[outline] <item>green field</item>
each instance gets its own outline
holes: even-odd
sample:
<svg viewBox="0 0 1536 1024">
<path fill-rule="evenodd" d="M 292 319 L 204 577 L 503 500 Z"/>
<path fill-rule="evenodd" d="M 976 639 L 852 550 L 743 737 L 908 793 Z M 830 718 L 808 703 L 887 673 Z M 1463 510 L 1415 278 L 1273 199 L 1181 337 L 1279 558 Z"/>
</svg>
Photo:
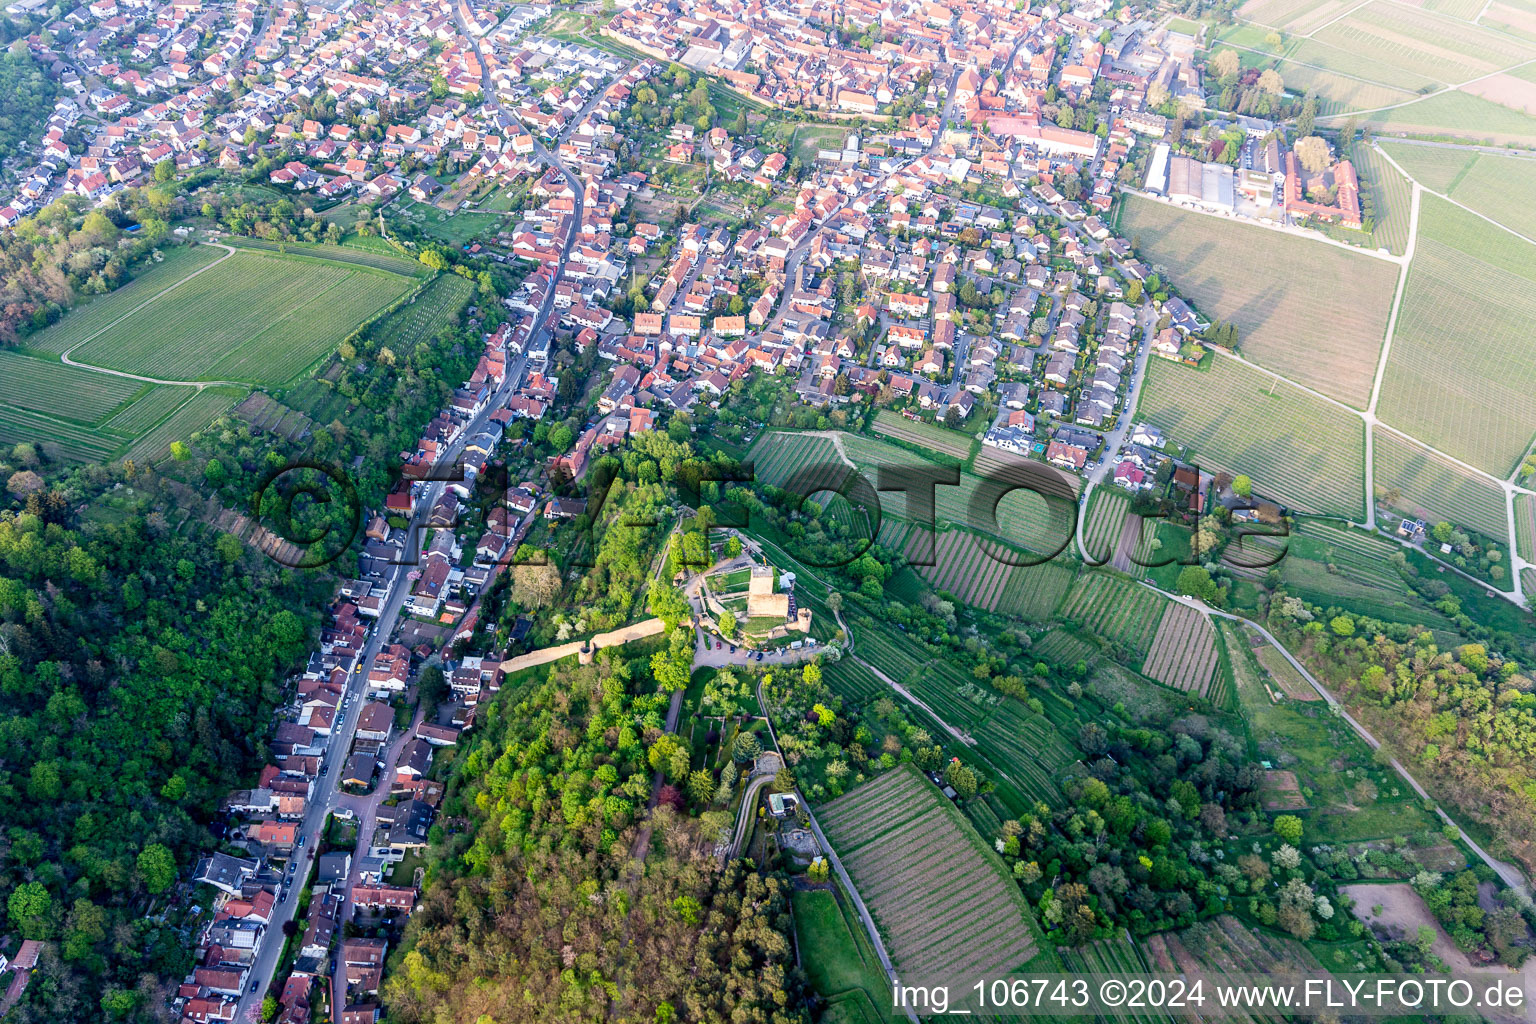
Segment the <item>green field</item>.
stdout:
<svg viewBox="0 0 1536 1024">
<path fill-rule="evenodd" d="M 1399 107 L 1383 110 L 1367 115 L 1367 120 L 1377 131 L 1422 136 L 1452 136 L 1499 145 L 1515 144 L 1528 146 L 1536 143 L 1536 118 L 1492 101 L 1460 91 L 1440 93 Z"/>
<path fill-rule="evenodd" d="M 451 245 L 462 246 L 474 240 L 486 241 L 499 230 L 505 218 L 502 214 L 465 209 L 448 213 L 431 204 L 418 203 L 406 198 L 397 203 L 389 212 L 390 218 L 399 217 L 415 225 L 425 233 Z"/>
<path fill-rule="evenodd" d="M 1384 141 L 1381 146 L 1407 173 L 1429 189 L 1436 191 L 1530 238 L 1536 238 L 1536 207 L 1518 197 L 1536 195 L 1536 159 L 1435 148 L 1426 146 Z"/>
<path fill-rule="evenodd" d="M 893 1019 L 889 1011 L 882 1014 L 880 1008 L 890 1005 L 889 984 L 851 907 L 844 913 L 840 892 L 830 889 L 793 891 L 792 902 L 797 948 L 811 987 L 831 1004 L 823 1018 L 861 1024 Z"/>
<path fill-rule="evenodd" d="M 1487 478 L 1476 476 L 1379 426 L 1374 432 L 1374 484 L 1378 493 L 1391 487 L 1400 492 L 1402 501 L 1392 503 L 1431 521 L 1446 519 L 1507 543 L 1508 526 L 1503 490 Z"/>
<path fill-rule="evenodd" d="M 223 380 L 279 384 L 291 379 L 335 346 L 352 329 L 410 290 L 415 282 L 410 277 L 342 263 L 242 250 L 107 326 L 82 336 L 66 319 L 57 328 L 71 332 L 71 357 L 85 364 L 171 380 Z M 44 347 L 59 350 L 60 345 L 50 340 Z"/>
<path fill-rule="evenodd" d="M 1419 236 L 1377 410 L 1383 421 L 1459 459 L 1500 478 L 1508 474 L 1536 436 L 1536 403 L 1531 400 L 1529 382 L 1536 377 L 1536 346 L 1527 335 L 1536 318 L 1536 247 L 1439 198 L 1425 196 L 1421 203 Z"/>
<path fill-rule="evenodd" d="M 1169 432 L 1170 436 L 1191 449 L 1191 459 L 1206 469 L 1223 469 L 1251 476 L 1256 492 L 1275 498 L 1296 509 L 1362 518 L 1364 510 L 1364 426 L 1355 416 L 1271 376 L 1230 359 L 1216 357 L 1206 372 L 1158 359 L 1150 360 L 1137 415 Z M 1221 402 L 1207 400 L 1208 395 L 1221 395 Z"/>
<path fill-rule="evenodd" d="M 1127 196 L 1120 211 L 1120 234 L 1133 240 L 1141 257 L 1167 272 L 1168 279 L 1209 318 L 1230 321 L 1238 325 L 1243 356 L 1331 397 L 1363 408 L 1367 404 L 1399 270 L 1393 263 L 1289 234 L 1209 216 L 1135 196 Z"/>
</svg>

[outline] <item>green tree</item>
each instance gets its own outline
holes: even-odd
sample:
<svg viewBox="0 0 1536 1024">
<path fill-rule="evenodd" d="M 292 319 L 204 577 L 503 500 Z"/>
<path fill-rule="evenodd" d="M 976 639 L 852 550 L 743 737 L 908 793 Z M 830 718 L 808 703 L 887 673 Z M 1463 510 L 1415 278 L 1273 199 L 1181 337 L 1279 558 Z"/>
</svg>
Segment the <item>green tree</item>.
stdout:
<svg viewBox="0 0 1536 1024">
<path fill-rule="evenodd" d="M 1274 833 L 1287 843 L 1299 847 L 1303 833 L 1303 824 L 1300 818 L 1294 815 L 1281 815 L 1276 817 L 1273 826 Z"/>
<path fill-rule="evenodd" d="M 1245 498 L 1251 497 L 1252 493 L 1252 484 L 1250 479 L 1247 475 L 1239 474 L 1232 479 L 1231 486 L 1233 493 L 1240 497 Z"/>
<path fill-rule="evenodd" d="M 170 849 L 163 844 L 155 843 L 144 848 L 137 856 L 136 863 L 147 890 L 152 894 L 157 894 L 165 891 L 174 883 L 177 875 L 177 868 L 174 855 Z"/>
<path fill-rule="evenodd" d="M 33 881 L 20 885 L 11 893 L 7 903 L 8 920 L 19 930 L 24 938 L 35 939 L 44 939 L 48 938 L 52 908 L 52 896 L 41 882 Z"/>
</svg>

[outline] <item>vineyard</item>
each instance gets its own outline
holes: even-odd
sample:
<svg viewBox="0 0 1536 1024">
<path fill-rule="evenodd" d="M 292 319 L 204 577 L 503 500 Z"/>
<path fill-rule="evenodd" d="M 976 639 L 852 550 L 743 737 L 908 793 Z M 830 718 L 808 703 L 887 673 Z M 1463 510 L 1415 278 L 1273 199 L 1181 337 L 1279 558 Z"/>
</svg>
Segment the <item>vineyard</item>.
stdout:
<svg viewBox="0 0 1536 1024">
<path fill-rule="evenodd" d="M 359 248 L 352 245 L 336 245 L 287 241 L 280 243 L 244 236 L 227 236 L 223 241 L 238 248 L 255 250 L 292 256 L 301 256 L 333 262 L 346 263 L 399 275 L 423 277 L 430 272 L 424 265 L 396 253 L 392 250 L 380 251 Z"/>
<path fill-rule="evenodd" d="M 991 759 L 997 762 L 1008 778 L 1032 801 L 1043 801 L 1053 807 L 1062 804 L 1062 796 L 1054 780 L 1060 771 L 1077 760 L 1077 752 L 1070 747 L 1048 720 L 1029 711 L 1011 700 L 1006 700 L 975 732 L 979 746 Z"/>
<path fill-rule="evenodd" d="M 1392 506 L 1405 509 L 1432 522 L 1445 519 L 1506 543 L 1508 529 L 1503 489 L 1485 478 L 1474 476 L 1450 461 L 1403 438 L 1395 432 L 1377 427 L 1374 431 L 1374 481 L 1378 494 L 1391 488 L 1401 495 L 1400 500 L 1389 502 Z"/>
<path fill-rule="evenodd" d="M 935 487 L 935 516 L 939 527 L 958 525 L 1038 554 L 1053 556 L 1066 548 L 1075 529 L 1077 480 L 1037 463 L 987 449 L 975 458 L 976 473 L 962 471 L 958 485 Z M 763 434 L 748 453 L 758 482 L 784 487 L 804 466 L 824 465 L 804 482 L 814 489 L 840 486 L 847 477 L 839 445 L 872 490 L 879 484 L 881 466 L 895 471 L 898 478 L 902 467 L 929 466 L 919 457 L 895 445 L 862 435 L 839 433 L 835 444 L 828 436 L 776 431 Z M 911 519 L 904 494 L 898 490 L 878 493 L 883 522 Z M 1031 488 L 1044 484 L 1056 494 L 1049 501 Z"/>
<path fill-rule="evenodd" d="M 159 461 L 167 454 L 173 442 L 187 439 L 191 434 L 204 428 L 217 417 L 230 409 L 241 396 L 242 392 L 221 388 L 208 388 L 195 393 L 171 415 L 137 440 L 128 451 L 127 457 L 142 465 Z"/>
<path fill-rule="evenodd" d="M 1433 196 L 1423 196 L 1414 256 L 1394 331 L 1394 341 L 1381 386 L 1378 412 L 1382 421 L 1498 478 L 1506 477 L 1524 455 L 1536 430 L 1536 404 L 1531 401 L 1529 383 L 1536 374 L 1536 350 L 1528 342 L 1529 325 L 1536 321 L 1536 248 L 1465 211 Z"/>
<path fill-rule="evenodd" d="M 121 432 L 129 436 L 136 436 L 150 429 L 184 403 L 195 392 L 187 387 L 160 386 L 150 388 L 148 392 L 105 422 L 108 429 Z"/>
<path fill-rule="evenodd" d="M 980 725 L 1005 698 L 946 661 L 937 660 L 922 666 L 921 671 L 910 673 L 905 677 L 897 676 L 876 659 L 875 664 L 900 681 L 943 720 L 951 725 L 969 731 Z"/>
<path fill-rule="evenodd" d="M 290 380 L 336 344 L 357 325 L 409 290 L 414 282 L 409 277 L 356 266 L 242 250 L 107 325 L 72 349 L 72 357 L 82 363 L 172 380 L 245 380 L 277 384 Z"/>
<path fill-rule="evenodd" d="M 969 458 L 975 442 L 970 435 L 941 426 L 920 421 L 912 421 L 896 413 L 882 410 L 876 416 L 873 428 L 875 432 L 948 455 L 963 462 Z"/>
<path fill-rule="evenodd" d="M 58 457 L 72 461 L 107 461 L 116 456 L 129 440 L 129 436 L 99 427 L 85 426 L 54 419 L 22 409 L 6 406 L 0 408 L 0 444 L 11 445 L 24 442 L 42 443 L 46 450 Z"/>
<path fill-rule="evenodd" d="M 1083 548 L 1092 562 L 1100 565 L 1113 559 L 1119 547 L 1125 521 L 1129 513 L 1130 503 L 1128 498 L 1114 490 L 1099 486 L 1092 492 L 1089 508 L 1084 521 L 1081 540 Z"/>
<path fill-rule="evenodd" d="M 829 660 L 822 663 L 823 678 L 832 691 L 843 698 L 851 706 L 862 706 L 879 697 L 890 693 L 890 689 L 868 669 L 849 656 L 833 661 Z"/>
<path fill-rule="evenodd" d="M 1221 704 L 1223 695 L 1210 693 L 1212 678 L 1219 659 L 1214 630 L 1208 618 L 1202 611 L 1175 602 L 1168 607 L 1157 630 L 1151 649 L 1143 664 L 1142 673 L 1159 682 L 1179 690 L 1210 698 L 1214 703 Z"/>
<path fill-rule="evenodd" d="M 826 469 L 817 473 L 808 481 L 818 487 L 838 486 L 850 470 L 841 460 L 832 441 L 822 436 L 781 432 L 765 433 L 749 452 L 746 461 L 753 466 L 755 479 L 758 483 L 781 487 L 789 483 L 804 466 L 823 465 Z"/>
<path fill-rule="evenodd" d="M 1218 355 L 1205 372 L 1159 360 L 1149 362 L 1137 414 L 1191 446 L 1191 459 L 1204 469 L 1249 474 L 1257 493 L 1275 497 L 1294 509 L 1359 517 L 1364 513 L 1364 436 L 1362 422 L 1354 415 L 1260 370 Z M 1212 402 L 1201 396 L 1222 395 L 1224 401 Z"/>
<path fill-rule="evenodd" d="M 1071 665 L 1081 661 L 1087 661 L 1093 658 L 1097 652 L 1093 646 L 1086 642 L 1061 629 L 1054 629 L 1032 645 L 1031 652 L 1057 665 Z"/>
<path fill-rule="evenodd" d="M 935 547 L 935 565 L 917 567 L 917 571 L 936 590 L 953 594 L 958 600 L 986 611 L 996 610 L 1013 574 L 1023 571 L 1023 567 L 1011 565 L 1001 559 L 1019 560 L 1020 556 L 1001 546 L 980 541 L 971 534 L 958 530 L 949 530 L 939 534 Z M 915 536 L 906 555 L 912 557 L 919 539 Z"/>
<path fill-rule="evenodd" d="M 80 368 L 11 351 L 0 351 L 0 444 L 39 443 L 53 456 L 70 461 L 109 461 L 126 453 L 139 457 L 157 447 L 136 445 L 135 440 L 149 434 L 158 434 L 165 421 L 197 394 L 189 387 L 147 385 L 139 381 Z"/>
<path fill-rule="evenodd" d="M 1529 561 L 1536 561 L 1536 497 L 1525 494 L 1516 494 L 1514 500 L 1516 534 L 1520 556 Z"/>
<path fill-rule="evenodd" d="M 1047 619 L 1053 614 L 1072 583 L 1073 575 L 1071 570 L 1053 561 L 1034 566 L 1013 568 L 996 608 L 1001 613 L 1039 620 Z"/>
<path fill-rule="evenodd" d="M 1131 660 L 1138 661 L 1146 655 L 1166 601 L 1152 590 L 1102 572 L 1091 572 L 1079 579 L 1065 601 L 1061 613 L 1064 618 L 1078 622 L 1093 632 L 1126 648 L 1133 656 Z"/>
<path fill-rule="evenodd" d="M 1149 967 L 1153 972 L 1185 974 L 1191 980 L 1204 977 L 1207 971 L 1216 976 L 1244 974 L 1271 976 L 1277 973 L 1319 972 L 1321 968 L 1315 957 L 1299 942 L 1271 933 L 1260 935 L 1229 914 L 1223 914 L 1180 931 L 1152 935 L 1145 940 L 1144 948 Z M 1226 1020 L 1280 1023 L 1285 1019 L 1281 1014 L 1229 1015 Z"/>
<path fill-rule="evenodd" d="M 1094 941 L 1077 949 L 1060 951 L 1067 971 L 1082 975 L 1097 974 L 1124 976 L 1147 974 L 1148 968 L 1137 948 L 1128 938 L 1116 937 Z M 1121 1011 L 1107 1017 L 1101 1015 L 1100 1020 L 1112 1020 L 1120 1024 L 1165 1024 L 1172 1019 L 1156 1012 L 1138 1013 Z"/>
<path fill-rule="evenodd" d="M 1029 906 L 1004 865 L 937 788 L 910 766 L 894 770 L 822 807 L 817 816 L 886 939 L 894 964 L 904 981 L 1000 975 L 1017 970 L 1037 956 L 1043 944 Z"/>
<path fill-rule="evenodd" d="M 148 265 L 122 287 L 78 305 L 45 331 L 28 337 L 25 342 L 26 347 L 37 351 L 58 354 L 91 337 L 142 303 L 175 284 L 182 278 L 227 255 L 226 249 L 210 246 L 185 246 L 177 245 L 158 250 L 162 259 Z"/>
<path fill-rule="evenodd" d="M 13 406 L 19 409 L 44 411 L 50 416 L 83 423 L 96 423 L 106 418 L 146 388 L 142 382 L 98 373 L 65 365 L 58 362 L 18 354 L 10 350 L 0 350 L 0 406 Z"/>
</svg>

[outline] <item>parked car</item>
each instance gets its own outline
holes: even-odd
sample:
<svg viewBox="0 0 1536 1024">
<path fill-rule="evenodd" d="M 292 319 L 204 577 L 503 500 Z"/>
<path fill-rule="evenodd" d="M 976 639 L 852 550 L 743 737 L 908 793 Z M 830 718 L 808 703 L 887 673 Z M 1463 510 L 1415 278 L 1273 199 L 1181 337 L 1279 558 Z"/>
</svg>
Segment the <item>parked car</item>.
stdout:
<svg viewBox="0 0 1536 1024">
<path fill-rule="evenodd" d="M 301 834 L 299 838 L 299 843 L 298 845 L 302 848 L 305 844 L 307 839 L 306 835 Z"/>
</svg>

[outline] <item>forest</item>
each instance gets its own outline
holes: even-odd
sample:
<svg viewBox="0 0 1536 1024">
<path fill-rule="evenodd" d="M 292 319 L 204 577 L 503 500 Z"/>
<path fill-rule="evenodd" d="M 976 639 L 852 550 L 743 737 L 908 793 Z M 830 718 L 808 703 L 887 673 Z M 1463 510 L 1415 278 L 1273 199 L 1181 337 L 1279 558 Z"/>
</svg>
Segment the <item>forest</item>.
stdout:
<svg viewBox="0 0 1536 1024">
<path fill-rule="evenodd" d="M 57 320 L 83 295 L 103 294 L 126 283 L 140 260 L 166 238 L 175 196 L 162 187 L 120 192 L 89 213 L 86 200 L 68 195 L 18 223 L 13 229 L 0 236 L 0 346 L 10 345 Z M 129 236 L 126 229 L 137 223 L 140 229 Z"/>
<path fill-rule="evenodd" d="M 57 87 L 23 45 L 10 46 L 0 58 L 0 94 L 7 98 L 0 112 L 0 162 L 6 161 L 19 152 L 22 144 L 38 137 L 53 108 Z"/>
<path fill-rule="evenodd" d="M 650 663 L 633 648 L 608 650 L 590 667 L 560 662 L 502 693 L 482 717 L 448 780 L 445 817 L 468 819 L 467 829 L 435 835 L 424 896 L 408 928 L 405 953 L 386 975 L 385 1005 L 392 1019 L 406 1023 L 570 1021 L 787 1023 L 801 1018 L 790 1008 L 799 983 L 791 941 L 787 887 L 738 861 L 717 870 L 711 851 L 714 829 L 664 801 L 643 821 L 652 784 L 647 748 L 659 740 L 668 693 L 656 690 Z"/>
<path fill-rule="evenodd" d="M 329 591 L 323 579 L 284 571 L 231 536 L 216 534 L 193 520 L 171 525 L 178 502 L 157 480 L 94 466 L 56 487 L 31 492 L 23 509 L 0 512 L 0 815 L 0 886 L 7 894 L 4 929 L 25 938 L 48 939 L 42 972 L 9 1019 L 27 1022 L 158 1020 L 169 987 L 190 967 L 191 949 L 173 924 L 158 920 L 179 868 L 217 845 L 208 825 L 228 791 L 260 767 L 267 725 L 287 674 L 301 664 Z M 118 498 L 111 516 L 75 515 L 84 492 L 122 483 L 133 496 Z M 10 454 L 11 465 L 35 464 L 36 453 L 23 444 Z"/>
</svg>

